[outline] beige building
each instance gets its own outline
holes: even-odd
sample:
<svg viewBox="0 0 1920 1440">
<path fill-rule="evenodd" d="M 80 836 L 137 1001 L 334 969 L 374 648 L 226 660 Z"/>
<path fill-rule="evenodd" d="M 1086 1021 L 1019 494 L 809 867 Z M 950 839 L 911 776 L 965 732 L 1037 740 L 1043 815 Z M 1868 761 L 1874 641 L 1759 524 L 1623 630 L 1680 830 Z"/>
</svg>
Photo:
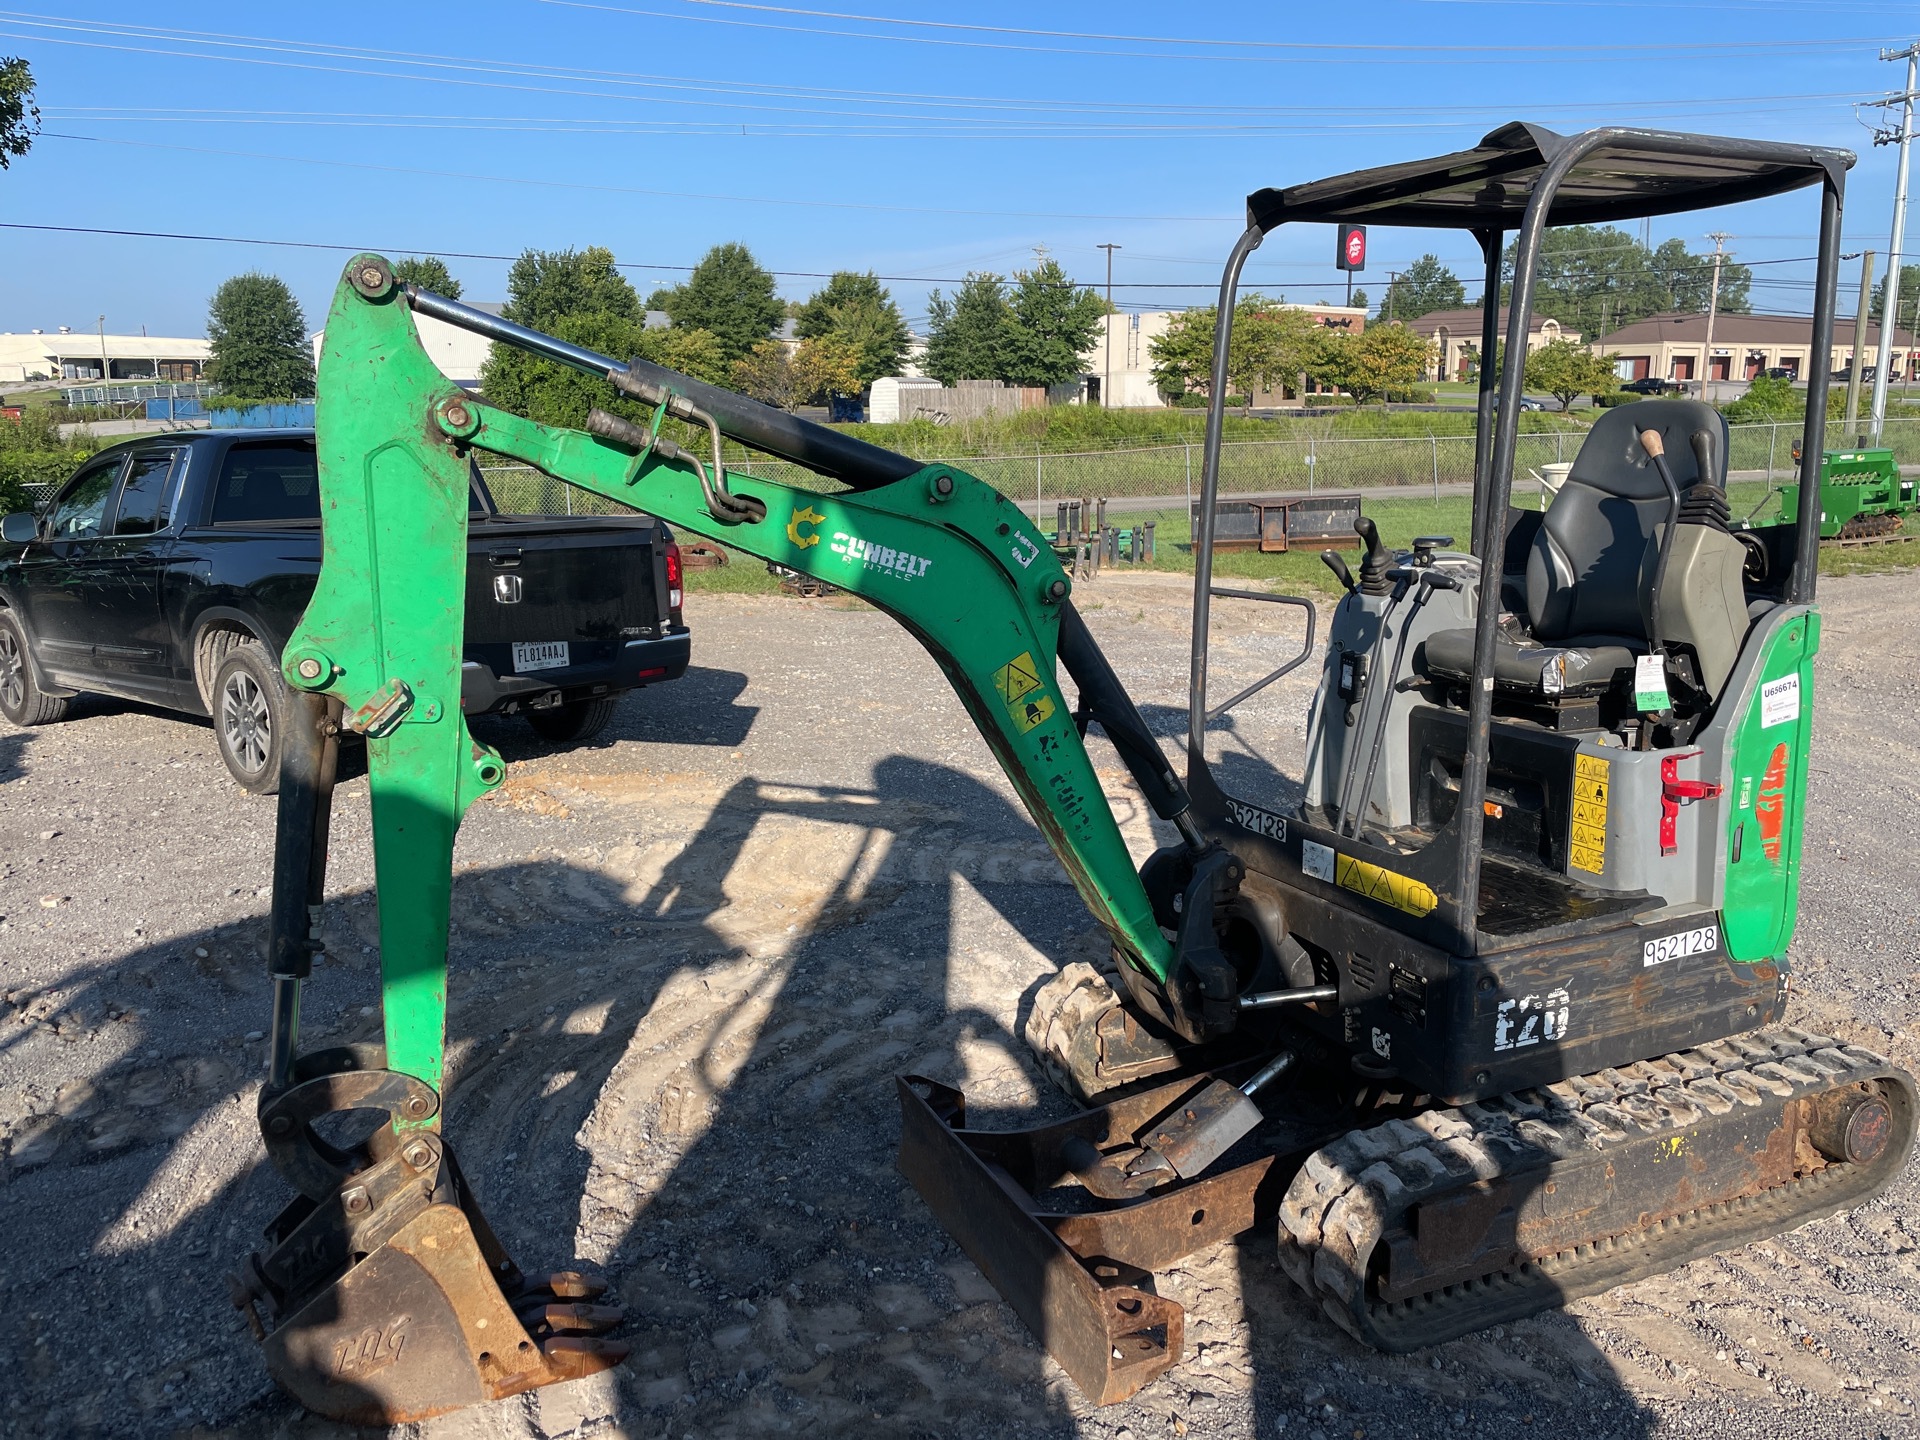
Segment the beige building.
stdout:
<svg viewBox="0 0 1920 1440">
<path fill-rule="evenodd" d="M 1743 382 L 1777 369 L 1794 379 L 1807 378 L 1811 362 L 1811 321 L 1808 316 L 1721 314 L 1715 317 L 1710 380 Z M 1708 316 L 1662 312 L 1616 330 L 1595 341 L 1596 350 L 1615 357 L 1616 370 L 1623 381 L 1650 377 L 1687 382 L 1702 378 Z M 1912 375 L 1919 349 L 1911 332 L 1895 328 L 1889 379 Z M 1854 324 L 1848 320 L 1837 323 L 1827 362 L 1833 373 L 1851 366 Z M 1879 324 L 1868 324 L 1864 365 L 1874 365 L 1879 343 Z"/>
<path fill-rule="evenodd" d="M 122 381 L 148 380 L 178 382 L 197 381 L 210 356 L 210 344 L 203 338 L 176 338 L 77 332 L 65 326 L 51 332 L 0 333 L 0 383 L 23 383 L 35 380 Z"/>
<path fill-rule="evenodd" d="M 1180 310 L 1108 314 L 1091 350 L 1082 358 L 1087 378 L 1086 403 L 1100 405 L 1104 394 L 1108 408 L 1163 408 L 1166 403 L 1156 388 L 1152 374 L 1151 342 L 1165 334 Z M 1286 308 L 1304 311 L 1318 323 L 1354 334 L 1363 332 L 1368 317 L 1365 308 L 1297 303 Z M 1255 396 L 1256 403 L 1265 406 L 1281 401 L 1283 396 Z"/>
<path fill-rule="evenodd" d="M 1436 343 L 1437 369 L 1429 378 L 1433 380 L 1464 380 L 1477 359 L 1482 335 L 1482 312 L 1479 306 L 1437 311 L 1406 323 L 1410 329 Z M 1532 318 L 1527 340 L 1529 354 L 1560 338 L 1577 342 L 1583 337 L 1579 332 L 1565 329 L 1557 319 L 1536 314 Z M 1509 307 L 1501 306 L 1498 315 L 1498 332 L 1504 343 L 1509 317 Z"/>
</svg>

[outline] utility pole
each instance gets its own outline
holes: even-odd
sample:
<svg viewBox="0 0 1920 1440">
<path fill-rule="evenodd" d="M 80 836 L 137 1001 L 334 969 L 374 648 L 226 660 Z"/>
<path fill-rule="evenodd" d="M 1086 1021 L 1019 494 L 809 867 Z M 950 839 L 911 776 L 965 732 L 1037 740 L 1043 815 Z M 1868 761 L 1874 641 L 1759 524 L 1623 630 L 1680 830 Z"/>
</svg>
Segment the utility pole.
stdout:
<svg viewBox="0 0 1920 1440">
<path fill-rule="evenodd" d="M 1707 237 L 1715 241 L 1715 247 L 1710 294 L 1710 303 L 1703 354 L 1700 397 L 1709 402 L 1713 363 L 1713 339 L 1717 316 L 1717 304 L 1724 253 L 1724 242 L 1731 237 L 1726 232 L 1713 232 Z"/>
<path fill-rule="evenodd" d="M 1105 243 L 1096 247 L 1106 251 L 1107 272 L 1106 283 L 1105 350 L 1105 367 L 1102 394 L 1102 408 L 1111 408 L 1111 362 L 1112 332 L 1114 324 L 1114 311 L 1112 301 L 1112 274 L 1113 252 L 1122 246 L 1112 243 Z"/>
<path fill-rule="evenodd" d="M 104 315 L 100 315 L 97 319 L 97 332 L 99 339 L 102 362 L 102 381 L 103 387 L 110 382 L 110 365 L 104 338 Z"/>
<path fill-rule="evenodd" d="M 1867 249 L 1863 256 L 1851 362 L 1846 398 L 1843 433 L 1850 445 L 1856 437 L 1858 407 L 1866 342 L 1866 327 L 1870 308 L 1871 286 L 1876 252 Z"/>
<path fill-rule="evenodd" d="M 1904 257 L 1903 247 L 1916 81 L 1920 79 L 1920 44 L 1914 44 L 1901 51 L 1881 51 L 1882 61 L 1906 60 L 1906 81 L 1902 95 L 1896 98 L 1902 109 L 1902 125 L 1897 137 L 1898 155 L 1893 220 L 1872 398 L 1871 442 L 1877 446 L 1881 442 L 1885 418 L 1893 332 L 1899 313 L 1899 280 Z M 1874 145 L 1892 142 L 1896 137 L 1876 131 Z"/>
</svg>

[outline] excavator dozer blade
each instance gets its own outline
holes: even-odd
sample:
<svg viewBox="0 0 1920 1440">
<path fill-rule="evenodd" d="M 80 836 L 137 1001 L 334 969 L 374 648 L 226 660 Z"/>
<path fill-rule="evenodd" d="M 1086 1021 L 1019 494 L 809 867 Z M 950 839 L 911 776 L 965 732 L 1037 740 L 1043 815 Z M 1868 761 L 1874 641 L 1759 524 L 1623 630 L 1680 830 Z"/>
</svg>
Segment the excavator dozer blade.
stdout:
<svg viewBox="0 0 1920 1440">
<path fill-rule="evenodd" d="M 1184 1341 L 1184 1309 L 1154 1292 L 1153 1271 L 1247 1230 L 1272 1211 L 1292 1171 L 1270 1155 L 1191 1183 L 1178 1183 L 1112 1208 L 1052 1214 L 1043 1205 L 1045 1191 L 1082 1183 L 1074 1169 L 1129 1138 L 1195 1088 L 1192 1078 L 1150 1090 L 1049 1125 L 1014 1131 L 969 1131 L 962 1092 L 918 1076 L 899 1076 L 896 1081 L 903 1115 L 899 1168 L 950 1233 L 1086 1397 L 1098 1406 L 1123 1401 L 1181 1361 Z"/>
<path fill-rule="evenodd" d="M 234 1283 L 234 1298 L 261 1341 L 270 1373 L 282 1388 L 313 1413 L 358 1426 L 402 1424 L 604 1370 L 625 1358 L 626 1345 L 600 1337 L 623 1319 L 620 1309 L 595 1303 L 605 1283 L 574 1271 L 527 1277 L 507 1256 L 478 1206 L 451 1150 L 435 1131 L 381 1126 L 356 1148 L 336 1149 L 310 1128 L 318 1115 L 352 1108 L 415 1116 L 437 1112 L 437 1097 L 415 1078 L 363 1064 L 366 1058 L 341 1049 L 301 1058 L 304 1080 L 262 1100 L 261 1123 L 274 1164 L 303 1191 L 267 1228 L 265 1248 L 250 1257 Z"/>
</svg>

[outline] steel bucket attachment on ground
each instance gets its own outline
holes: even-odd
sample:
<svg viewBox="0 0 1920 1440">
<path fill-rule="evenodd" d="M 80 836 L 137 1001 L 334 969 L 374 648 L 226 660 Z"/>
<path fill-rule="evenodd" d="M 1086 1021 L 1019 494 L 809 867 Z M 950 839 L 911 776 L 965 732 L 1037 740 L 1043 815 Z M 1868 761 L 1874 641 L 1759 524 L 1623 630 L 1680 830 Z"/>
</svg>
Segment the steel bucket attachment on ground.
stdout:
<svg viewBox="0 0 1920 1440">
<path fill-rule="evenodd" d="M 625 1357 L 627 1345 L 598 1337 L 622 1320 L 622 1310 L 592 1303 L 606 1289 L 602 1281 L 574 1272 L 527 1277 L 508 1257 L 483 1216 L 451 1151 L 437 1132 L 422 1127 L 439 1113 L 439 1097 L 418 1079 L 385 1069 L 383 1055 L 367 1046 L 302 1055 L 289 1085 L 263 1092 L 258 1117 L 274 1167 L 302 1192 L 267 1227 L 265 1248 L 249 1258 L 234 1284 L 235 1303 L 247 1314 L 276 1382 L 311 1411 L 366 1426 L 404 1423 L 607 1369 Z M 332 1145 L 312 1128 L 322 1116 L 347 1111 L 384 1112 L 386 1118 L 363 1143 L 344 1149 Z"/>
</svg>

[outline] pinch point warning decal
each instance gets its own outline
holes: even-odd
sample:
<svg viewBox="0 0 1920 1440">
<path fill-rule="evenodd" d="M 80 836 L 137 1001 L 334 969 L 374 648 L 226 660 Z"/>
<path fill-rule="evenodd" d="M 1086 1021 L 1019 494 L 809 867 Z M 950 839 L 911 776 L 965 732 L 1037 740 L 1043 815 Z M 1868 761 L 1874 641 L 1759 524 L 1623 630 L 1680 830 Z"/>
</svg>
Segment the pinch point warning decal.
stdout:
<svg viewBox="0 0 1920 1440">
<path fill-rule="evenodd" d="M 1336 884 L 1414 916 L 1425 916 L 1436 908 L 1438 901 L 1435 892 L 1424 883 L 1344 854 L 1336 857 Z"/>
<path fill-rule="evenodd" d="M 995 686 L 1018 729 L 1023 733 L 1030 731 L 1054 714 L 1054 703 L 1044 690 L 1031 652 L 1024 652 L 995 673 Z"/>
</svg>

